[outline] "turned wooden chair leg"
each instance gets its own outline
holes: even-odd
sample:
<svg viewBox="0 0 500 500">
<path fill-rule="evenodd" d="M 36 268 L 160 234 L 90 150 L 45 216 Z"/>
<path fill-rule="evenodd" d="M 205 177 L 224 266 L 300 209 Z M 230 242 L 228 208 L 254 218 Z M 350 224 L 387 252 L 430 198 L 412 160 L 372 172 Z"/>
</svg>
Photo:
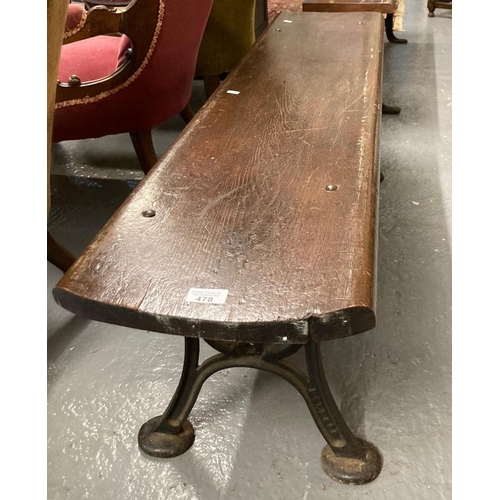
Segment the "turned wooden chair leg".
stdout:
<svg viewBox="0 0 500 500">
<path fill-rule="evenodd" d="M 207 99 L 209 99 L 214 92 L 216 91 L 220 84 L 220 75 L 205 75 L 203 76 L 204 82 L 205 94 Z"/>
<path fill-rule="evenodd" d="M 192 120 L 194 116 L 194 112 L 189 104 L 188 104 L 181 110 L 180 114 L 186 125 Z"/>
<path fill-rule="evenodd" d="M 435 9 L 434 0 L 428 0 L 427 6 L 428 8 L 428 17 L 435 17 L 435 12 L 434 14 Z"/>
<path fill-rule="evenodd" d="M 76 260 L 75 256 L 56 241 L 47 230 L 47 260 L 63 272 L 66 272 Z"/>
<path fill-rule="evenodd" d="M 152 130 L 142 130 L 138 131 L 130 132 L 130 134 L 134 148 L 142 168 L 145 174 L 149 172 L 157 162 L 157 158 L 152 139 Z"/>
</svg>

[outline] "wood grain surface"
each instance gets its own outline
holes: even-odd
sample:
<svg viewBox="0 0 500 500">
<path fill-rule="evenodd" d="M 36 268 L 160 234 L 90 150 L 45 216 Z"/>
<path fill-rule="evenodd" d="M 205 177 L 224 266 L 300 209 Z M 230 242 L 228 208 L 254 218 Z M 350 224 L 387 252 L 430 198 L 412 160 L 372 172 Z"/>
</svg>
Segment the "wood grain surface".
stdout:
<svg viewBox="0 0 500 500">
<path fill-rule="evenodd" d="M 375 274 L 379 171 L 378 158 L 383 42 L 383 15 L 375 13 L 332 14 L 287 12 L 280 15 L 117 212 L 53 290 L 57 303 L 78 315 L 115 324 L 173 334 L 249 342 L 296 343 L 341 337 L 369 330 L 375 326 Z M 227 301 L 221 305 L 186 302 L 190 288 L 228 289 Z M 151 218 L 142 214 L 150 209 L 156 214 Z"/>
<path fill-rule="evenodd" d="M 302 7 L 303 12 L 359 12 L 363 11 L 368 12 L 378 12 L 386 14 L 395 12 L 396 8 L 396 0 L 304 0 Z"/>
</svg>

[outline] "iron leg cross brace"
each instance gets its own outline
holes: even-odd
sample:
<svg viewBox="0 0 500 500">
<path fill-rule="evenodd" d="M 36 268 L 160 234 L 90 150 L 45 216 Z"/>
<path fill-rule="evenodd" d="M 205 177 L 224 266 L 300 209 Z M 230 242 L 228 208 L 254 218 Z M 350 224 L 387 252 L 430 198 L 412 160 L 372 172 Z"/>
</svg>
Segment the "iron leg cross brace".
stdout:
<svg viewBox="0 0 500 500">
<path fill-rule="evenodd" d="M 260 344 L 218 341 L 206 341 L 213 347 L 222 353 L 211 357 L 199 364 L 200 343 L 198 338 L 185 338 L 185 359 L 181 379 L 172 400 L 163 415 L 155 417 L 144 424 L 139 431 L 138 439 L 139 445 L 143 452 L 154 457 L 169 458 L 182 454 L 192 446 L 195 437 L 193 427 L 187 419 L 196 401 L 204 382 L 213 374 L 221 370 L 233 367 L 246 367 L 259 369 L 276 374 L 293 385 L 304 398 L 317 426 L 327 443 L 321 455 L 321 463 L 324 470 L 331 478 L 342 483 L 353 484 L 363 484 L 372 481 L 379 475 L 382 465 L 382 459 L 376 448 L 371 444 L 354 436 L 344 420 L 328 387 L 322 364 L 319 343 L 310 341 L 305 346 L 307 374 L 284 359 L 300 349 L 303 344 Z"/>
</svg>

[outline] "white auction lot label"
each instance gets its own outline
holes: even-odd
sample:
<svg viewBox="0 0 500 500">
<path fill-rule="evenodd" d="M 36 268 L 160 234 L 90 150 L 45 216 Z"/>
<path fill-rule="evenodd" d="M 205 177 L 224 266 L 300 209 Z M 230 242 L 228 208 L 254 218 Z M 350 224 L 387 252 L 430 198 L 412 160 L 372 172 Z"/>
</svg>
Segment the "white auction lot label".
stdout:
<svg viewBox="0 0 500 500">
<path fill-rule="evenodd" d="M 195 288 L 191 288 L 188 293 L 185 300 L 189 302 L 193 302 L 205 304 L 221 304 L 225 303 L 227 298 L 228 290 L 220 289 L 211 289 Z"/>
</svg>

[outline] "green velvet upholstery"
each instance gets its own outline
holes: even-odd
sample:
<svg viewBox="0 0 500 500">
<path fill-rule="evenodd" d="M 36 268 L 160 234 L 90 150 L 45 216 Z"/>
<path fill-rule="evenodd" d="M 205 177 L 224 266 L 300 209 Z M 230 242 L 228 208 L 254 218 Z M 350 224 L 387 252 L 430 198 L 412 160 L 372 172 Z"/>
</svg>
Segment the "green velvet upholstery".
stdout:
<svg viewBox="0 0 500 500">
<path fill-rule="evenodd" d="M 255 32 L 254 25 L 256 0 L 214 0 L 212 8 L 203 36 L 197 60 L 196 76 L 215 76 L 230 71 L 248 51 L 255 41 Z"/>
</svg>

